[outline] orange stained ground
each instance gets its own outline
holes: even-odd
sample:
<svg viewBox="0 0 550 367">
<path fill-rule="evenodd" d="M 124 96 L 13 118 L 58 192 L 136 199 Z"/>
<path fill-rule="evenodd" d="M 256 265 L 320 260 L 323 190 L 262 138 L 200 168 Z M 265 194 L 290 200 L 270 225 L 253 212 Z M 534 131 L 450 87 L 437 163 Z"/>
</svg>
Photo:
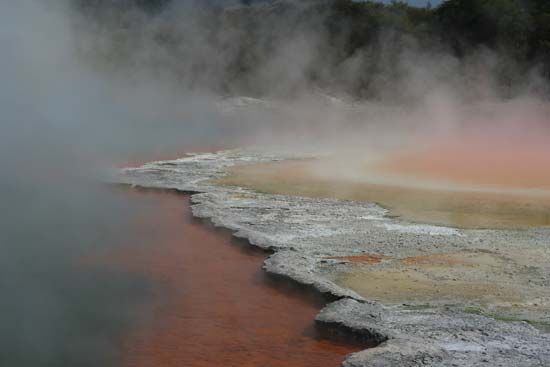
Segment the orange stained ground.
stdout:
<svg viewBox="0 0 550 367">
<path fill-rule="evenodd" d="M 545 131 L 527 132 L 513 132 L 505 131 L 501 133 L 494 131 L 471 131 L 434 141 L 427 141 L 418 145 L 424 148 L 413 150 L 408 150 L 396 153 L 380 163 L 376 170 L 427 179 L 442 180 L 459 184 L 478 185 L 490 185 L 504 188 L 543 189 L 550 189 L 550 134 Z"/>
<path fill-rule="evenodd" d="M 215 230 L 191 217 L 188 196 L 170 192 L 139 191 L 135 196 L 146 203 L 148 210 L 140 219 L 143 242 L 114 257 L 115 261 L 133 271 L 145 274 L 158 284 L 158 289 L 162 289 L 152 307 L 152 314 L 144 315 L 142 324 L 122 341 L 123 367 L 182 367 L 231 366 L 250 367 L 339 366 L 346 354 L 363 349 L 358 346 L 321 338 L 314 327 L 314 318 L 321 305 L 320 301 L 304 295 L 303 290 L 290 289 L 268 279 L 261 267 L 266 254 L 255 251 L 248 245 L 237 243 L 228 232 Z"/>
</svg>

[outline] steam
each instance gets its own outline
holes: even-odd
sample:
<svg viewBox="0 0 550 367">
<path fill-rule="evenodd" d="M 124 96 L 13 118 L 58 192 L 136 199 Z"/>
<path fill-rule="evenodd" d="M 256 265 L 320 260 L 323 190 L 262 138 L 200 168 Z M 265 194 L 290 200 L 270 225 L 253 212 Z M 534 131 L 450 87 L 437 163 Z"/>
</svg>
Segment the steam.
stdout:
<svg viewBox="0 0 550 367">
<path fill-rule="evenodd" d="M 99 182 L 111 172 L 113 163 L 206 145 L 231 146 L 242 144 L 283 145 L 295 149 L 314 148 L 360 158 L 384 152 L 457 140 L 483 142 L 485 150 L 500 149 L 509 156 L 524 151 L 535 142 L 537 154 L 549 153 L 541 142 L 548 141 L 546 83 L 538 74 L 536 64 L 526 72 L 503 55 L 482 48 L 460 60 L 439 43 L 426 46 L 418 40 L 388 30 L 379 35 L 379 47 L 362 49 L 344 60 L 323 27 L 326 15 L 311 2 L 278 1 L 246 8 L 209 6 L 197 1 L 173 1 L 169 7 L 152 12 L 122 5 L 81 7 L 83 1 L 41 0 L 17 0 L 1 5 L 0 112 L 0 187 L 3 219 L 0 225 L 1 258 L 0 353 L 2 364 L 22 366 L 96 366 L 111 363 L 113 337 L 120 334 L 132 323 L 132 314 L 147 301 L 149 285 L 142 279 L 116 272 L 83 270 L 74 265 L 77 258 L 121 243 L 120 233 L 131 230 L 131 214 L 141 207 L 103 189 Z M 497 76 L 504 69 L 512 82 L 504 86 Z M 245 29 L 234 24 L 249 24 Z"/>
<path fill-rule="evenodd" d="M 480 48 L 459 59 L 435 38 L 429 41 L 416 39 L 411 35 L 390 29 L 382 30 L 372 42 L 349 56 L 342 55 L 344 39 L 333 39 L 327 30 L 327 22 L 332 21 L 324 2 L 307 1 L 301 2 L 289 1 L 261 2 L 252 6 L 219 6 L 190 1 L 174 1 L 153 15 L 138 9 L 126 10 L 105 6 L 86 12 L 77 12 L 75 29 L 79 45 L 78 57 L 84 65 L 125 85 L 130 91 L 119 92 L 131 101 L 134 93 L 141 93 L 154 113 L 169 113 L 175 108 L 182 112 L 192 110 L 184 105 L 190 100 L 198 101 L 209 116 L 212 130 L 235 131 L 237 136 L 252 143 L 305 144 L 324 146 L 353 146 L 380 145 L 381 140 L 393 146 L 413 137 L 454 132 L 473 121 L 487 120 L 486 113 L 502 114 L 512 106 L 523 104 L 540 112 L 547 97 L 547 83 L 538 73 L 537 65 L 519 65 L 506 53 Z M 246 108 L 225 109 L 220 116 L 219 104 L 241 96 L 257 98 L 260 103 L 247 103 Z M 188 129 L 191 120 L 204 127 L 205 121 L 192 116 L 185 121 Z"/>
<path fill-rule="evenodd" d="M 81 41 L 73 29 L 73 17 L 69 4 L 59 1 L 23 0 L 2 4 L 0 15 L 0 43 L 3 55 L 0 59 L 0 112 L 0 201 L 3 215 L 0 224 L 0 288 L 2 295 L 0 306 L 0 364 L 18 366 L 107 366 L 116 364 L 118 339 L 136 322 L 135 318 L 151 299 L 152 285 L 142 277 L 96 263 L 90 264 L 86 259 L 106 253 L 138 240 L 134 216 L 147 208 L 113 192 L 101 183 L 117 161 L 157 154 L 161 149 L 184 148 L 186 144 L 199 144 L 215 135 L 209 124 L 215 114 L 205 109 L 203 99 L 175 100 L 161 83 L 151 84 L 113 81 L 83 65 L 77 56 L 75 47 Z M 199 119 L 202 124 L 182 126 L 181 120 Z"/>
</svg>

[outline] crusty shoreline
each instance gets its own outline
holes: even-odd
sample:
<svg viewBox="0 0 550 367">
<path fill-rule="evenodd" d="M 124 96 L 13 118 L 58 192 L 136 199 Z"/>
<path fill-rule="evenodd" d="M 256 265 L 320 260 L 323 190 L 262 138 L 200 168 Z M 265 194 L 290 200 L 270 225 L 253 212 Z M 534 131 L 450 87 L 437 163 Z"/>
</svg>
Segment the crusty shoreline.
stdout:
<svg viewBox="0 0 550 367">
<path fill-rule="evenodd" d="M 348 262 L 335 257 L 360 255 L 366 252 L 388 255 L 417 256 L 423 253 L 464 251 L 473 248 L 491 252 L 500 243 L 515 243 L 519 246 L 542 246 L 550 235 L 550 231 L 543 229 L 524 231 L 459 230 L 437 226 L 407 224 L 385 216 L 385 209 L 370 203 L 328 199 L 317 199 L 257 193 L 237 187 L 216 186 L 211 179 L 222 177 L 228 167 L 240 164 L 266 162 L 302 157 L 286 153 L 249 150 L 233 150 L 192 155 L 177 160 L 147 163 L 141 167 L 124 169 L 118 182 L 144 187 L 172 189 L 192 193 L 192 212 L 197 217 L 210 219 L 215 225 L 233 230 L 235 236 L 245 238 L 253 245 L 275 251 L 263 264 L 267 272 L 290 278 L 300 283 L 313 286 L 322 293 L 329 293 L 340 299 L 327 305 L 316 318 L 318 323 L 331 327 L 340 325 L 383 343 L 379 346 L 348 356 L 343 366 L 470 366 L 474 365 L 525 366 L 550 366 L 550 335 L 541 332 L 525 322 L 506 322 L 446 305 L 424 308 L 384 304 L 365 299 L 356 292 L 334 282 L 335 274 L 347 266 Z M 541 318 L 546 321 L 546 315 L 542 312 Z"/>
</svg>

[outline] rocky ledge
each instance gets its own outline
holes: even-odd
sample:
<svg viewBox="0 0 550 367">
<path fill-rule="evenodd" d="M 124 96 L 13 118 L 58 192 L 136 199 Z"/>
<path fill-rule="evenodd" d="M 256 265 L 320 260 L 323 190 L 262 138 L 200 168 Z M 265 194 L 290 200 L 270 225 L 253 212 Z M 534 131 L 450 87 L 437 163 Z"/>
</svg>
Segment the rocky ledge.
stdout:
<svg viewBox="0 0 550 367">
<path fill-rule="evenodd" d="M 323 327 L 345 328 L 376 342 L 378 346 L 347 356 L 343 366 L 550 366 L 550 336 L 526 322 L 516 320 L 526 316 L 521 309 L 508 319 L 491 317 L 475 308 L 443 300 L 428 305 L 378 302 L 336 281 L 342 273 L 351 272 L 353 257 L 370 257 L 408 259 L 440 254 L 487 254 L 504 261 L 499 249 L 505 245 L 510 252 L 530 252 L 545 265 L 550 258 L 546 248 L 550 233 L 546 228 L 523 231 L 467 230 L 409 223 L 388 217 L 385 209 L 371 203 L 265 194 L 240 188 L 216 185 L 212 180 L 224 176 L 229 167 L 241 164 L 266 162 L 305 157 L 301 155 L 247 149 L 188 155 L 180 159 L 147 163 L 141 167 L 124 169 L 117 180 L 121 183 L 143 187 L 171 189 L 192 193 L 192 209 L 195 216 L 209 219 L 216 225 L 233 230 L 235 236 L 245 238 L 253 245 L 274 251 L 265 261 L 264 267 L 267 272 L 287 277 L 340 299 L 324 307 L 315 320 Z M 523 277 L 538 290 L 548 291 L 550 286 L 549 269 L 542 265 L 535 267 L 525 264 L 514 267 L 505 262 L 506 271 L 512 277 Z M 546 293 L 542 291 L 525 312 L 536 322 L 545 323 L 549 320 Z M 390 266 L 381 262 L 378 267 Z M 361 281 L 369 282 L 368 276 Z"/>
</svg>

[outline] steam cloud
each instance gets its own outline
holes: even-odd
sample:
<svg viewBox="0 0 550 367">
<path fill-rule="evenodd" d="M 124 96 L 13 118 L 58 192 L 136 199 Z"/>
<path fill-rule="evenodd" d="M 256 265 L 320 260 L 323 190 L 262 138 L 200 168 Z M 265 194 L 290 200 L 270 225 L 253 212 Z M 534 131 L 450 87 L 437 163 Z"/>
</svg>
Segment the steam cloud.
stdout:
<svg viewBox="0 0 550 367">
<path fill-rule="evenodd" d="M 237 4 L 225 9 L 195 1 L 174 1 L 165 8 L 149 10 L 102 1 L 20 0 L 2 4 L 0 15 L 0 81 L 0 110 L 2 114 L 0 129 L 0 187 L 3 219 L 0 225 L 1 246 L 0 361 L 3 366 L 103 366 L 113 362 L 113 338 L 130 324 L 133 312 L 147 300 L 149 286 L 143 279 L 111 271 L 95 272 L 74 267 L 77 258 L 120 242 L 120 233 L 132 229 L 126 218 L 141 207 L 104 190 L 99 182 L 113 162 L 212 143 L 227 146 L 243 143 L 303 145 L 338 151 L 368 152 L 477 133 L 490 145 L 496 131 L 513 143 L 506 148 L 524 150 L 533 136 L 547 136 L 546 84 L 534 66 L 527 71 L 518 67 L 505 56 L 483 48 L 460 60 L 441 45 L 424 45 L 419 40 L 390 31 L 380 33 L 380 47 L 363 49 L 340 61 L 338 39 L 330 39 L 324 27 L 327 14 L 318 11 L 314 2 L 281 1 L 244 8 Z M 513 82 L 503 87 L 498 75 L 504 69 Z"/>
<path fill-rule="evenodd" d="M 538 64 L 520 64 L 508 53 L 480 47 L 460 57 L 435 37 L 421 39 L 395 29 L 384 29 L 374 34 L 375 39 L 346 55 L 352 25 L 335 18 L 327 1 L 285 1 L 257 2 L 250 6 L 242 6 L 235 2 L 161 1 L 157 10 L 111 5 L 81 0 L 85 5 L 73 22 L 78 41 L 78 59 L 87 67 L 131 87 L 131 92 L 119 92 L 130 98 L 137 90 L 155 113 L 173 111 L 175 105 L 184 104 L 193 97 L 209 112 L 221 103 L 231 112 L 209 118 L 212 130 L 234 131 L 241 141 L 246 137 L 254 143 L 289 143 L 349 146 L 349 140 L 359 140 L 356 145 L 402 142 L 399 135 L 412 136 L 448 132 L 453 133 L 474 121 L 488 120 L 487 114 L 503 114 L 514 108 L 531 111 L 530 116 L 544 115 L 548 84 L 540 75 Z M 191 109 L 187 106 L 178 108 L 181 115 L 173 118 L 186 121 L 186 127 L 194 126 L 184 114 Z M 236 108 L 242 100 L 226 98 L 243 96 L 258 98 L 245 100 L 246 108 Z M 201 116 L 200 126 L 208 124 Z"/>
</svg>

